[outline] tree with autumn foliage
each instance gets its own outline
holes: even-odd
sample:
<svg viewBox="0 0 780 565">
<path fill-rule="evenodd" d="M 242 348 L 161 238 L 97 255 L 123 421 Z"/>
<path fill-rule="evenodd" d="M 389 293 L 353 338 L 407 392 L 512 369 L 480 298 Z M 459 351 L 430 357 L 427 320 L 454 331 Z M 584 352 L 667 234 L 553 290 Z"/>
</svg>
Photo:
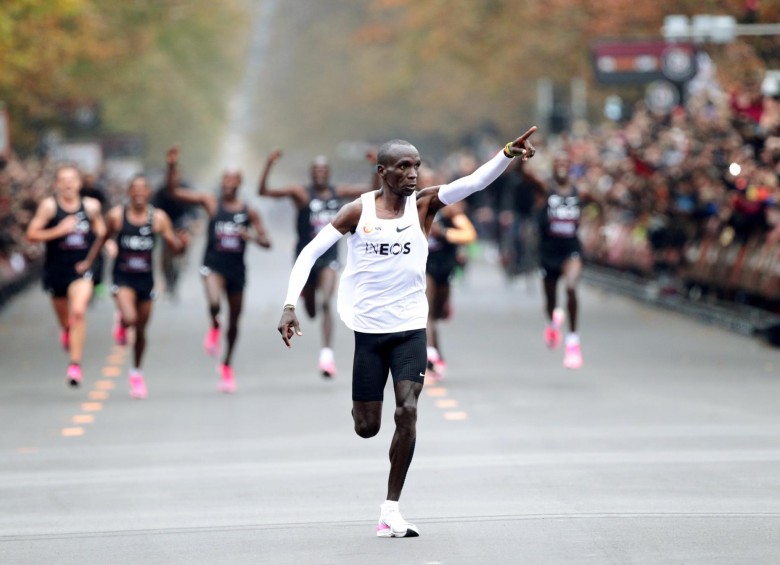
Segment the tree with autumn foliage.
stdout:
<svg viewBox="0 0 780 565">
<path fill-rule="evenodd" d="M 223 122 L 226 103 L 224 85 L 235 82 L 241 67 L 247 29 L 246 22 L 247 4 L 246 0 L 226 0 L 216 5 L 209 0 L 145 0 L 129 2 L 122 0 L 4 0 L 0 16 L 0 101 L 4 101 L 11 117 L 15 146 L 30 150 L 42 131 L 57 123 L 59 105 L 64 102 L 97 101 L 103 109 L 103 123 L 106 129 L 141 133 L 146 136 L 149 152 L 160 152 L 171 142 L 181 139 L 193 139 L 190 154 L 201 160 L 218 140 L 207 132 L 218 130 Z"/>
</svg>

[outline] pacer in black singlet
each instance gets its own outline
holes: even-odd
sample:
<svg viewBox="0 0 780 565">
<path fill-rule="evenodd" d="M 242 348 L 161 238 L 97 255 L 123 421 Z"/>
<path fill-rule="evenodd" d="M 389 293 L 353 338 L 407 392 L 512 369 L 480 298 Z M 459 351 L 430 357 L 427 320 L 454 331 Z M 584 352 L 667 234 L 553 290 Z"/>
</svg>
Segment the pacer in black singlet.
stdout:
<svg viewBox="0 0 780 565">
<path fill-rule="evenodd" d="M 336 196 L 335 187 L 329 184 L 325 190 L 318 190 L 312 183 L 308 188 L 309 197 L 308 206 L 302 206 L 298 208 L 296 225 L 298 238 L 295 251 L 295 257 L 317 234 L 322 228 L 331 223 L 335 215 L 344 203 L 344 200 Z M 339 261 L 338 246 L 334 245 L 319 258 L 312 269 L 311 273 L 306 285 L 313 293 L 319 279 L 320 272 L 325 268 L 329 268 L 335 271 L 339 270 Z"/>
<path fill-rule="evenodd" d="M 238 198 L 238 191 L 242 182 L 242 174 L 237 171 L 225 171 L 222 176 L 219 198 L 205 193 L 183 190 L 176 186 L 175 180 L 178 176 L 178 147 L 168 150 L 168 170 L 166 184 L 168 195 L 179 201 L 200 206 L 206 210 L 209 219 L 206 250 L 201 270 L 209 309 L 210 327 L 204 339 L 203 345 L 207 355 L 218 357 L 221 347 L 221 329 L 220 314 L 222 297 L 227 296 L 229 319 L 224 356 L 219 368 L 221 376 L 219 391 L 231 393 L 236 389 L 234 373 L 232 367 L 232 355 L 238 335 L 238 323 L 243 306 L 244 287 L 246 282 L 246 272 L 244 257 L 248 241 L 269 249 L 271 244 L 266 234 L 259 213 L 248 206 Z"/>
<path fill-rule="evenodd" d="M 344 203 L 372 188 L 372 183 L 361 185 L 335 185 L 330 182 L 330 169 L 327 159 L 323 156 L 315 157 L 310 166 L 310 185 L 292 185 L 287 187 L 270 189 L 267 182 L 270 171 L 275 163 L 281 158 L 281 151 L 275 150 L 269 156 L 259 184 L 259 195 L 274 198 L 290 198 L 297 208 L 296 227 L 298 239 L 295 250 L 295 257 L 326 226 L 330 224 L 337 212 Z M 322 325 L 322 346 L 319 357 L 319 371 L 325 377 L 332 377 L 336 374 L 335 357 L 332 347 L 333 323 L 332 304 L 337 282 L 338 260 L 338 246 L 334 245 L 318 258 L 302 291 L 306 311 L 310 318 L 314 318 L 317 312 L 321 313 Z M 366 155 L 370 161 L 375 162 L 375 153 L 370 153 Z"/>
<path fill-rule="evenodd" d="M 116 238 L 116 256 L 114 260 L 112 293 L 115 300 L 117 311 L 113 333 L 115 342 L 122 347 L 127 344 L 127 329 L 134 329 L 134 361 L 129 371 L 130 396 L 134 398 L 146 398 L 147 390 L 141 368 L 146 345 L 146 327 L 151 315 L 154 293 L 153 258 L 158 234 L 174 252 L 182 251 L 182 244 L 174 233 L 171 221 L 165 212 L 150 205 L 151 190 L 147 178 L 139 174 L 130 181 L 128 189 L 128 202 L 126 206 L 118 206 L 110 210 L 107 217 L 109 238 Z"/>
<path fill-rule="evenodd" d="M 568 194 L 557 193 L 554 184 L 546 197 L 546 201 L 539 214 L 539 251 L 540 263 L 544 276 L 558 278 L 563 274 L 563 268 L 566 261 L 580 257 L 582 249 L 578 236 L 578 230 L 581 214 L 581 205 L 577 188 L 573 184 Z"/>
<path fill-rule="evenodd" d="M 578 230 L 582 209 L 580 192 L 571 180 L 569 172 L 570 162 L 567 154 L 558 154 L 553 161 L 553 175 L 546 189 L 541 188 L 542 197 L 537 208 L 539 232 L 539 257 L 545 292 L 545 311 L 548 321 L 544 335 L 545 344 L 552 349 L 559 347 L 565 315 L 562 309 L 557 308 L 557 283 L 563 277 L 566 289 L 569 332 L 565 339 L 564 368 L 577 369 L 583 365 L 579 337 L 577 333 L 578 311 L 577 288 L 583 268 Z"/>
<path fill-rule="evenodd" d="M 82 380 L 81 362 L 86 334 L 86 310 L 93 293 L 93 285 L 91 269 L 102 247 L 105 230 L 100 203 L 92 198 L 82 198 L 80 193 L 82 182 L 78 168 L 68 165 L 59 168 L 55 176 L 54 189 L 55 195 L 41 201 L 28 227 L 27 236 L 30 241 L 45 243 L 46 251 L 43 273 L 43 287 L 50 295 L 61 330 L 61 345 L 71 355 L 66 377 L 71 386 L 77 386 Z"/>
<path fill-rule="evenodd" d="M 94 241 L 94 236 L 89 218 L 85 209 L 83 199 L 79 199 L 78 209 L 73 213 L 65 211 L 56 199 L 56 213 L 47 223 L 44 229 L 52 229 L 68 216 L 74 216 L 76 220 L 76 225 L 70 233 L 46 242 L 46 251 L 43 269 L 43 287 L 51 296 L 59 298 L 67 296 L 68 288 L 73 281 L 82 278 L 89 280 L 93 277 L 90 269 L 81 273 L 77 272 L 76 265 L 87 258 L 91 245 Z"/>
<path fill-rule="evenodd" d="M 230 211 L 226 209 L 222 201 L 219 201 L 216 214 L 210 219 L 208 226 L 206 249 L 200 273 L 205 276 L 214 271 L 224 278 L 227 293 L 231 294 L 243 291 L 246 281 L 246 269 L 244 259 L 246 244 L 243 234 L 247 233 L 251 227 L 248 208 L 245 204 L 238 211 Z"/>
<path fill-rule="evenodd" d="M 126 207 L 122 207 L 122 225 L 117 237 L 117 256 L 114 262 L 112 294 L 116 294 L 121 287 L 126 287 L 133 290 L 138 301 L 148 301 L 154 297 L 153 254 L 155 243 L 154 219 L 155 209 L 149 205 L 146 212 L 146 221 L 140 225 L 129 222 L 127 215 L 128 211 Z"/>
</svg>

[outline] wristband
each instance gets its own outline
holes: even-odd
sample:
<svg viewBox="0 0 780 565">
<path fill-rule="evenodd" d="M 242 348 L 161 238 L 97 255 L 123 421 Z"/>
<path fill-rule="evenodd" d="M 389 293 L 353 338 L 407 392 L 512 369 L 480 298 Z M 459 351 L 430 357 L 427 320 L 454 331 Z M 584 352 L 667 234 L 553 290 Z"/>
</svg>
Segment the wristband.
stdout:
<svg viewBox="0 0 780 565">
<path fill-rule="evenodd" d="M 288 310 L 293 311 L 295 310 L 295 306 L 291 304 L 285 304 L 283 308 L 283 310 Z"/>
<path fill-rule="evenodd" d="M 515 156 L 511 149 L 511 146 L 512 142 L 508 142 L 505 146 L 503 150 L 504 155 L 508 158 L 514 158 Z"/>
</svg>

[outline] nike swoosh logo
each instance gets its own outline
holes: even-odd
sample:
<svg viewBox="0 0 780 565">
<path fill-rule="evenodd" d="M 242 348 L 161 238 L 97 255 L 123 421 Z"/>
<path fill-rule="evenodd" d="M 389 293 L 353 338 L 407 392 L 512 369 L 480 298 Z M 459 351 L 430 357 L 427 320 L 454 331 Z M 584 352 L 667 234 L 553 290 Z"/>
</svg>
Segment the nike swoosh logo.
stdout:
<svg viewBox="0 0 780 565">
<path fill-rule="evenodd" d="M 411 223 L 410 225 L 403 227 L 405 228 L 396 227 L 397 232 L 399 232 L 399 233 L 407 229 L 413 225 Z"/>
<path fill-rule="evenodd" d="M 421 377 L 425 377 L 425 373 L 422 373 L 421 371 L 420 375 Z"/>
</svg>

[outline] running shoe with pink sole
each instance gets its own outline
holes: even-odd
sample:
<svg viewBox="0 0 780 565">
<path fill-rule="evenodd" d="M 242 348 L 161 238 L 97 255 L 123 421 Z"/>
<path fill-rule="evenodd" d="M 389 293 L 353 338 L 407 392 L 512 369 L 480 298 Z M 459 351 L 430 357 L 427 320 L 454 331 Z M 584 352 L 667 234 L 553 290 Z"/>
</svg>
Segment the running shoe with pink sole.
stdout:
<svg viewBox="0 0 780 565">
<path fill-rule="evenodd" d="M 578 369 L 582 367 L 583 363 L 580 344 L 574 344 L 566 345 L 563 363 L 564 368 L 571 369 Z"/>
<path fill-rule="evenodd" d="M 219 327 L 209 329 L 204 339 L 203 346 L 207 355 L 214 357 L 218 356 L 220 352 L 220 339 L 221 333 Z"/>
<path fill-rule="evenodd" d="M 319 368 L 321 373 L 323 377 L 327 378 L 331 378 L 335 376 L 336 372 L 335 360 L 331 359 L 327 359 L 319 361 Z"/>
<path fill-rule="evenodd" d="M 66 375 L 68 380 L 69 385 L 72 387 L 77 387 L 81 384 L 82 378 L 82 371 L 80 365 L 73 363 L 71 363 L 68 367 Z"/>
<path fill-rule="evenodd" d="M 113 338 L 116 345 L 123 346 L 127 345 L 127 329 L 122 325 L 121 321 L 121 317 L 117 311 L 114 321 L 113 334 Z"/>
<path fill-rule="evenodd" d="M 130 394 L 131 398 L 139 399 L 143 399 L 147 398 L 147 390 L 142 373 L 138 372 L 130 374 L 129 378 L 130 388 Z"/>
<path fill-rule="evenodd" d="M 547 347 L 551 349 L 556 349 L 561 345 L 562 339 L 562 329 L 565 318 L 564 312 L 559 307 L 553 310 L 552 321 L 545 328 L 544 337 L 544 341 Z"/>
<path fill-rule="evenodd" d="M 544 341 L 546 346 L 550 349 L 556 349 L 560 346 L 562 339 L 561 330 L 555 327 L 551 324 L 549 324 L 545 327 L 544 336 Z"/>
<path fill-rule="evenodd" d="M 419 530 L 415 525 L 408 522 L 403 518 L 398 510 L 392 510 L 388 512 L 382 512 L 376 528 L 376 533 L 377 537 L 394 537 L 398 538 L 409 537 L 419 537 Z"/>
<path fill-rule="evenodd" d="M 234 373 L 232 367 L 228 365 L 221 364 L 219 368 L 220 372 L 220 376 L 219 391 L 225 393 L 234 393 L 236 390 L 236 383 Z"/>
</svg>

